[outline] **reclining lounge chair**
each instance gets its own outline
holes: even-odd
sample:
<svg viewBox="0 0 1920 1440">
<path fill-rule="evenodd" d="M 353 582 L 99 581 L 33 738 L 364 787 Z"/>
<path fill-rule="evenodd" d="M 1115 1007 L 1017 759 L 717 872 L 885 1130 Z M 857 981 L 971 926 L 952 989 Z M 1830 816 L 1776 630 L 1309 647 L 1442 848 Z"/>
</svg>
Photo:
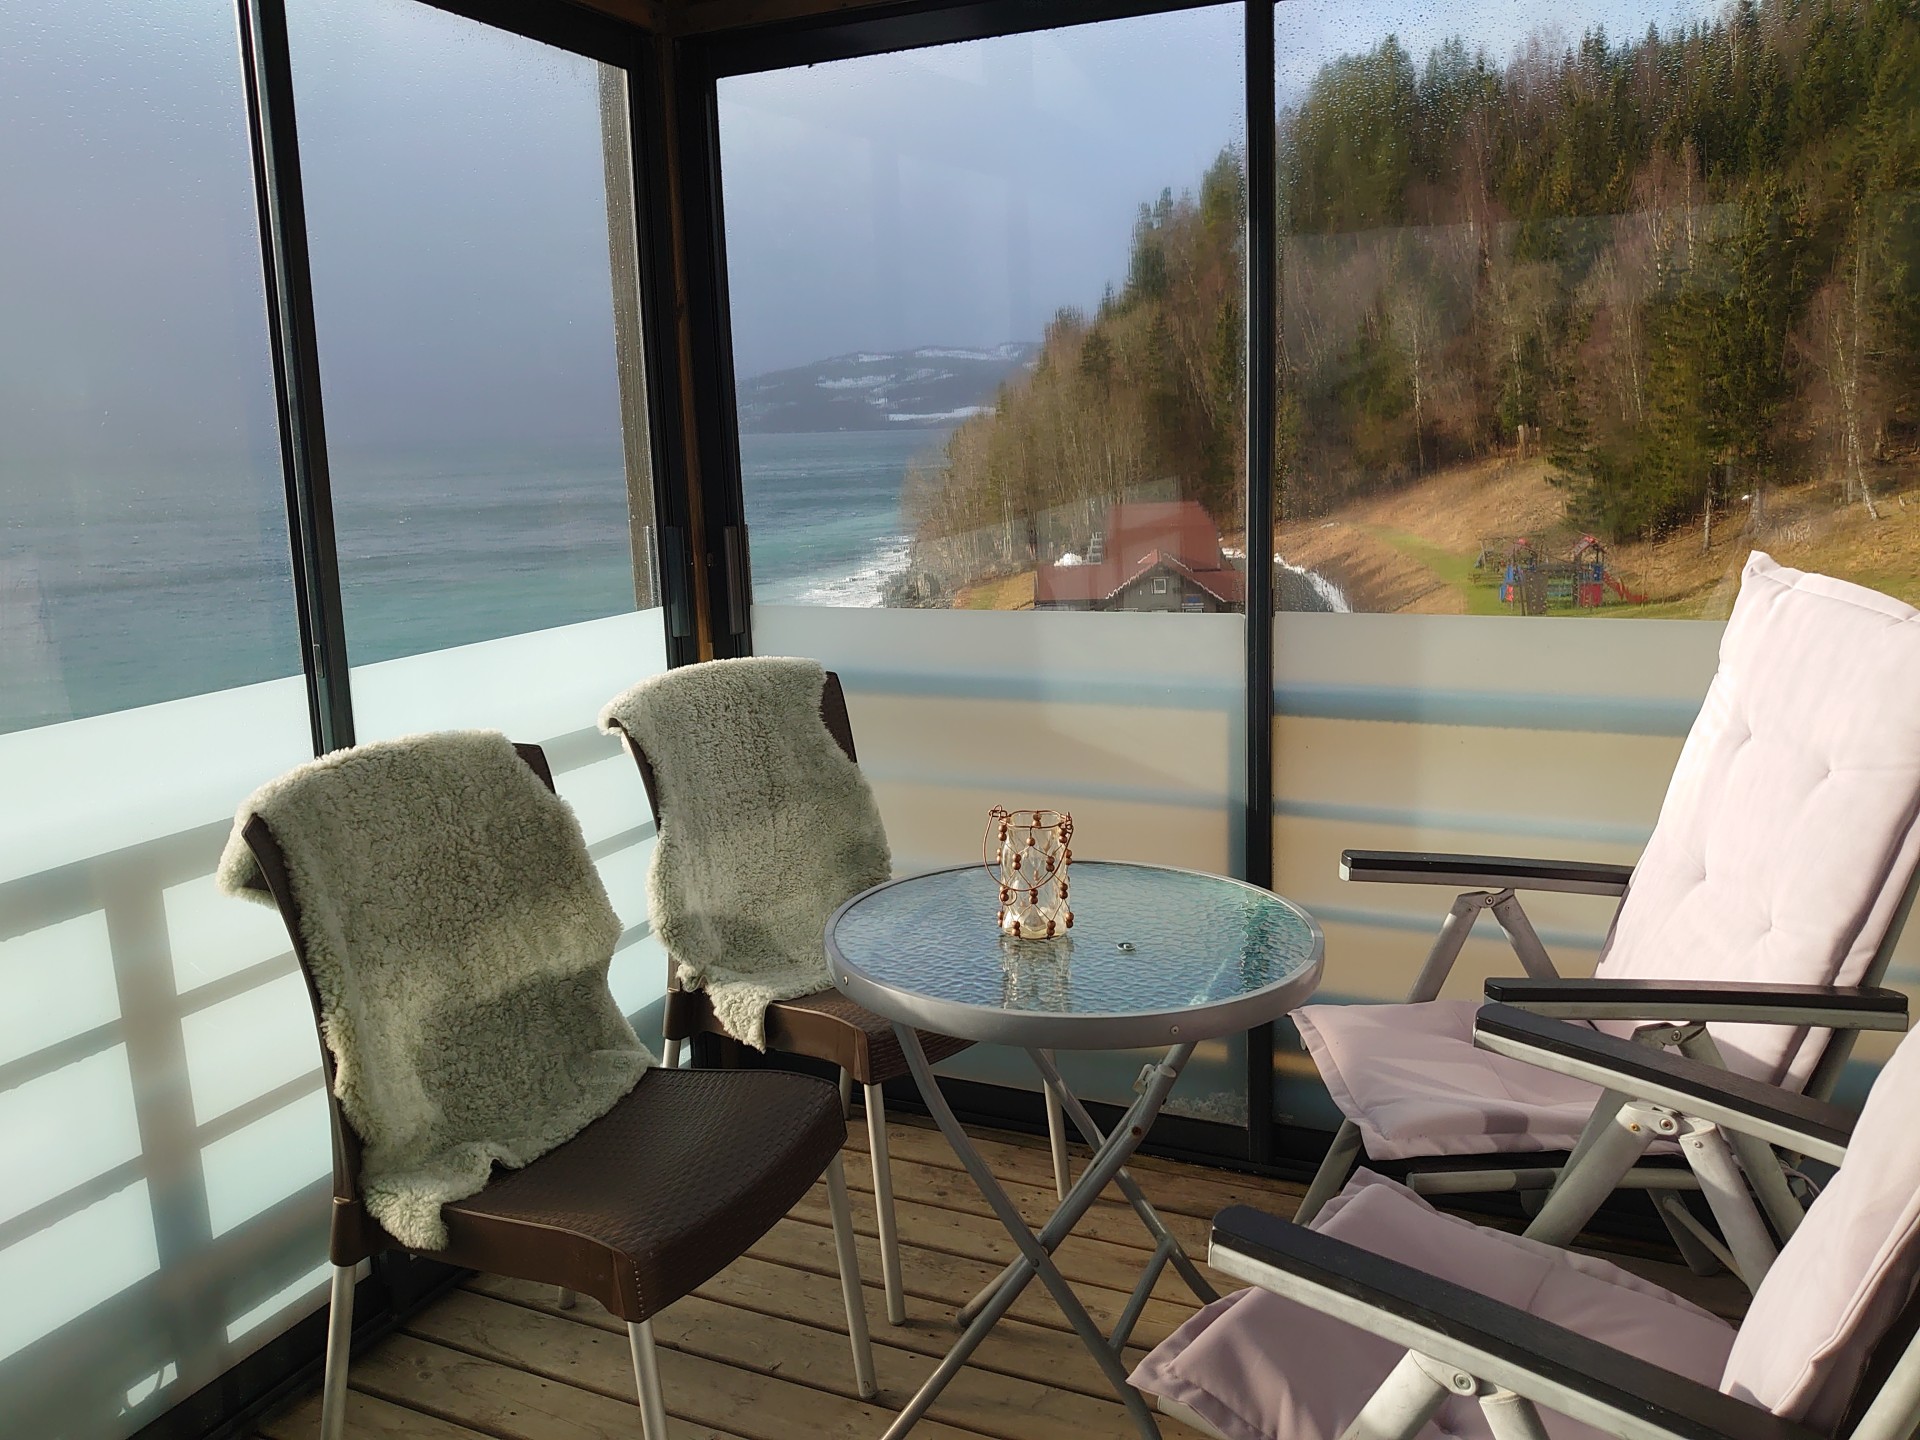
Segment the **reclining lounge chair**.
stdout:
<svg viewBox="0 0 1920 1440">
<path fill-rule="evenodd" d="M 1185 1324 L 1137 1366 L 1132 1383 L 1159 1397 L 1160 1408 L 1226 1440 L 1480 1440 L 1680 1440 L 1906 1440 L 1920 1421 L 1920 1302 L 1920 1131 L 1910 1119 L 1920 1099 L 1920 1037 L 1908 1037 L 1882 1072 L 1858 1121 L 1827 1104 L 1592 1030 L 1493 1005 L 1480 1012 L 1480 1038 L 1561 1073 L 1605 1074 L 1606 1084 L 1842 1166 L 1785 1247 L 1738 1328 L 1607 1262 L 1483 1228 L 1435 1210 L 1408 1190 L 1363 1170 L 1308 1228 L 1241 1206 L 1215 1216 L 1208 1263 L 1257 1287 L 1224 1297 Z"/>
<path fill-rule="evenodd" d="M 1654 832 L 1637 866 L 1350 850 L 1342 859 L 1342 877 L 1356 881 L 1480 886 L 1457 899 L 1405 1004 L 1308 1006 L 1293 1018 L 1345 1119 L 1299 1213 L 1305 1223 L 1339 1190 L 1362 1152 L 1424 1194 L 1550 1188 L 1604 1094 L 1589 1081 L 1532 1069 L 1471 1044 L 1475 1000 L 1436 999 L 1479 911 L 1490 910 L 1509 938 L 1527 978 L 1488 982 L 1486 997 L 1680 1050 L 1785 1091 L 1828 1097 L 1860 1029 L 1904 1029 L 1905 997 L 1878 988 L 1914 893 L 1920 827 L 1920 612 L 1861 586 L 1783 567 L 1756 552 L 1721 642 L 1719 668 L 1678 761 Z M 1593 977 L 1560 978 L 1514 893 L 1525 889 L 1622 896 Z M 1695 1265 L 1730 1258 L 1675 1194 L 1698 1183 L 1686 1169 L 1658 1162 L 1631 1166 L 1620 1183 L 1646 1189 Z M 1790 1236 L 1802 1210 L 1765 1144 L 1743 1137 L 1733 1145 L 1777 1234 Z M 1555 1241 L 1569 1239 L 1589 1216 L 1564 1211 Z M 1735 1266 L 1756 1285 L 1771 1248 Z"/>
</svg>

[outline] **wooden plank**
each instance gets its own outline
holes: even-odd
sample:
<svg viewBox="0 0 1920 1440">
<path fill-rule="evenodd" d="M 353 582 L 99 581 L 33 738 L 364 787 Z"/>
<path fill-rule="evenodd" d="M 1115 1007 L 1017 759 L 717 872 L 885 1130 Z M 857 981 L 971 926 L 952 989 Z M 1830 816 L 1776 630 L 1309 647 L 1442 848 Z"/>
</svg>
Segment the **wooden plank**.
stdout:
<svg viewBox="0 0 1920 1440">
<path fill-rule="evenodd" d="M 926 1205 L 897 1196 L 894 1206 L 903 1243 L 966 1258 L 1008 1263 L 1017 1254 L 1014 1243 L 997 1217 Z M 1151 1251 L 1090 1237 L 1077 1229 L 1055 1252 L 1055 1261 L 1067 1279 L 1129 1292 L 1142 1274 Z M 822 1226 L 832 1223 L 823 1187 L 816 1187 L 790 1212 L 794 1216 Z M 1175 1304 L 1200 1302 L 1170 1266 L 1160 1276 L 1152 1293 Z M 856 1191 L 850 1196 L 856 1233 L 871 1236 L 878 1234 L 873 1197 Z M 1203 1227 L 1197 1235 L 1190 1233 L 1198 1224 L 1189 1217 L 1167 1217 L 1191 1254 L 1206 1254 L 1206 1234 Z M 1241 1287 L 1241 1282 L 1206 1270 L 1201 1268 L 1221 1294 Z M 1129 1207 L 1123 1216 L 1140 1234 L 1147 1233 Z"/>
<path fill-rule="evenodd" d="M 858 1400 L 846 1334 L 723 1304 L 697 1296 L 687 1296 L 653 1318 L 657 1343 L 743 1369 Z M 1126 1427 L 1126 1416 L 1091 1358 L 1082 1347 L 1069 1362 L 1079 1383 L 1071 1388 L 967 1367 L 952 1380 L 930 1412 L 932 1418 L 999 1440 L 1056 1440 L 1060 1435 L 1122 1433 Z M 897 1412 L 935 1370 L 935 1359 L 889 1343 L 893 1326 L 880 1326 L 873 1342 L 880 1395 L 875 1403 Z M 550 1297 L 536 1296 L 533 1307 L 568 1323 L 585 1324 L 625 1337 L 623 1324 L 596 1305 L 557 1312 Z M 1191 1440 L 1193 1431 L 1183 1428 L 1166 1432 L 1170 1440 Z M 1105 1394 L 1087 1394 L 1089 1386 L 1099 1386 Z M 436 1311 L 458 1309 L 451 1300 Z"/>
<path fill-rule="evenodd" d="M 1002 1249 L 1012 1244 L 970 1176 L 962 1171 L 950 1170 L 896 1156 L 891 1159 L 896 1199 L 986 1219 L 998 1231 Z M 1076 1226 L 1073 1234 L 1142 1252 L 1141 1259 L 1153 1248 L 1153 1238 L 1117 1188 L 1109 1187 Z M 1037 1230 L 1059 1203 L 1050 1182 L 1043 1187 L 996 1175 L 1017 1210 Z M 1169 1229 L 1181 1239 L 1191 1255 L 1204 1256 L 1210 1232 L 1211 1213 L 1204 1219 L 1160 1208 L 1152 1191 L 1146 1196 Z M 846 1166 L 850 1191 L 859 1203 L 871 1204 L 872 1178 L 865 1160 Z"/>
<path fill-rule="evenodd" d="M 503 1366 L 513 1366 L 561 1383 L 560 1388 L 607 1396 L 630 1391 L 632 1382 L 630 1351 L 624 1333 L 613 1334 L 587 1324 L 458 1289 L 408 1322 L 408 1333 L 455 1347 Z M 802 1433 L 814 1440 L 873 1440 L 892 1420 L 891 1410 L 755 1371 L 734 1368 L 682 1350 L 660 1347 L 658 1355 L 668 1411 L 703 1426 L 717 1426 L 752 1440 L 785 1440 Z M 915 1428 L 916 1440 L 979 1440 L 976 1432 L 928 1419 Z"/>
<path fill-rule="evenodd" d="M 1136 1156 L 1128 1165 L 1153 1207 L 1163 1213 L 1181 1214 L 1206 1221 L 1227 1204 L 1248 1204 L 1290 1218 L 1306 1188 L 1289 1182 L 1226 1171 L 1214 1171 L 1157 1157 Z M 1000 1131 L 969 1131 L 982 1158 L 1004 1184 L 1012 1182 L 1054 1194 L 1050 1157 L 1043 1140 Z M 903 1190 L 900 1165 L 903 1160 L 957 1173 L 973 1188 L 943 1135 L 935 1128 L 905 1119 L 889 1122 L 889 1150 L 894 1163 L 896 1193 Z M 846 1166 L 851 1185 L 870 1184 L 870 1163 L 851 1161 Z M 857 1123 L 849 1126 L 849 1149 L 866 1150 L 865 1125 Z M 1087 1159 L 1087 1148 L 1076 1143 L 1070 1150 L 1076 1175 Z M 913 1189 L 915 1198 L 925 1200 L 931 1197 Z"/>
<path fill-rule="evenodd" d="M 637 1440 L 640 1421 L 629 1368 L 627 1385 L 620 1397 L 563 1382 L 488 1358 L 461 1352 L 403 1332 L 390 1335 L 363 1357 L 355 1356 L 353 1385 L 385 1400 L 509 1440 Z M 740 1440 L 735 1433 L 689 1419 L 677 1408 L 671 1380 L 665 1386 L 672 1440 Z"/>
<path fill-rule="evenodd" d="M 837 1278 L 744 1257 L 694 1292 L 700 1296 L 729 1306 L 844 1334 L 845 1320 Z M 976 1367 L 1104 1398 L 1110 1393 L 1103 1375 L 1076 1367 L 1086 1358 L 1078 1340 L 1069 1332 L 1007 1318 L 984 1341 L 970 1362 Z M 937 1360 L 947 1353 L 959 1335 L 951 1320 L 911 1316 L 903 1326 L 883 1324 L 884 1311 L 877 1277 L 869 1277 L 868 1315 L 875 1340 Z M 468 1281 L 470 1289 L 559 1314 L 604 1314 L 595 1302 L 582 1298 L 576 1311 L 561 1312 L 551 1288 L 487 1275 Z M 1126 1361 L 1131 1366 L 1145 1355 L 1144 1348 L 1129 1346 Z"/>
<path fill-rule="evenodd" d="M 350 1391 L 347 1404 L 346 1440 L 488 1440 L 478 1432 L 419 1411 L 397 1405 L 373 1395 Z M 262 1422 L 257 1431 L 260 1440 L 314 1440 L 320 1430 L 320 1397 L 316 1391 Z"/>
<path fill-rule="evenodd" d="M 909 1314 L 950 1321 L 955 1310 L 1001 1273 L 1003 1264 L 967 1259 L 902 1244 L 903 1289 L 907 1297 Z M 838 1275 L 831 1232 L 790 1217 L 779 1223 L 748 1252 L 754 1257 L 831 1276 Z M 1157 1344 L 1192 1313 L 1194 1307 L 1152 1298 L 1147 1301 L 1134 1336 L 1148 1347 Z M 1049 1328 L 1068 1329 L 1068 1323 L 1045 1287 L 1035 1280 L 1012 1305 L 1011 1315 Z M 1082 1283 L 1073 1289 L 1101 1330 L 1110 1331 L 1126 1301 L 1126 1292 Z M 863 1281 L 879 1277 L 877 1246 L 866 1237 L 857 1237 Z"/>
</svg>

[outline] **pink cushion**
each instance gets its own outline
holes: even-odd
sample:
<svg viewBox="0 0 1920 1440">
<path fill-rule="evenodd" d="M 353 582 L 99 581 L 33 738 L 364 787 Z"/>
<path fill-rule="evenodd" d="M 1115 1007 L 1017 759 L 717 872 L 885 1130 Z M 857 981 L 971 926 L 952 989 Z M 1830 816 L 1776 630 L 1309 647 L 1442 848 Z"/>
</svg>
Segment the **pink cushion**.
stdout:
<svg viewBox="0 0 1920 1440">
<path fill-rule="evenodd" d="M 1361 1129 L 1367 1154 L 1378 1161 L 1426 1156 L 1571 1150 L 1601 1093 L 1595 1086 L 1473 1047 L 1473 1020 L 1481 1002 L 1444 1000 L 1422 1004 L 1314 1005 L 1292 1012 L 1295 1023 L 1338 1108 Z"/>
<path fill-rule="evenodd" d="M 1785 568 L 1758 551 L 1748 561 L 1738 599 L 1721 641 L 1719 667 L 1673 774 L 1653 836 L 1642 856 L 1595 973 L 1607 976 L 1823 984 L 1858 984 L 1893 916 L 1920 849 L 1920 612 L 1853 583 Z M 1714 1025 L 1714 1033 L 1731 1067 L 1770 1083 L 1805 1084 L 1826 1037 L 1784 1027 Z"/>
<path fill-rule="evenodd" d="M 1720 1388 L 1827 1432 L 1836 1427 L 1867 1363 L 1871 1349 L 1913 1293 L 1920 1276 L 1920 1127 L 1912 1122 L 1920 1080 L 1920 1031 L 1905 1039 L 1876 1080 L 1838 1175 L 1817 1200 L 1757 1291 L 1726 1366 Z"/>
<path fill-rule="evenodd" d="M 1734 1332 L 1724 1321 L 1613 1265 L 1484 1228 L 1436 1211 L 1410 1191 L 1363 1170 L 1320 1215 L 1313 1228 L 1475 1290 L 1711 1385 L 1721 1372 Z M 1229 1440 L 1336 1440 L 1404 1352 L 1401 1348 L 1259 1288 L 1234 1293 L 1199 1312 L 1143 1360 L 1130 1377 L 1135 1387 L 1188 1406 Z M 1489 1436 L 1477 1402 L 1457 1397 L 1447 1401 L 1421 1438 Z M 1600 1440 L 1600 1432 L 1563 1416 L 1542 1412 L 1553 1440 Z"/>
</svg>

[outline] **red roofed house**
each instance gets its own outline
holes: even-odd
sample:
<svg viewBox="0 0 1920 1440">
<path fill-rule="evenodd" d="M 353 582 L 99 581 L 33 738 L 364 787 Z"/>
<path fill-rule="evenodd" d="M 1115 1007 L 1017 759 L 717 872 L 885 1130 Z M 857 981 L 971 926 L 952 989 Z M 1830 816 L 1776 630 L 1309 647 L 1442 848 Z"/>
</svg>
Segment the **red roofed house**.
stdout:
<svg viewBox="0 0 1920 1440">
<path fill-rule="evenodd" d="M 1215 523 L 1197 501 L 1125 502 L 1114 505 L 1087 558 L 1064 556 L 1061 563 L 1040 566 L 1035 578 L 1035 609 L 1217 612 L 1242 607 L 1245 596 L 1245 574 L 1227 564 Z"/>
</svg>

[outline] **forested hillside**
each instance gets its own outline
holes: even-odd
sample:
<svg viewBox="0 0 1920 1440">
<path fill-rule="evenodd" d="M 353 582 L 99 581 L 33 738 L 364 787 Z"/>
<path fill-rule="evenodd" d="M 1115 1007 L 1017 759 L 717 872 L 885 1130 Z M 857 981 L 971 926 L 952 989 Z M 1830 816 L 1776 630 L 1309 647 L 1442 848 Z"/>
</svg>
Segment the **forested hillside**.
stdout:
<svg viewBox="0 0 1920 1440">
<path fill-rule="evenodd" d="M 1739 503 L 1738 523 L 1761 528 L 1774 487 L 1827 486 L 1834 505 L 1875 507 L 1881 477 L 1913 448 L 1920 363 L 1920 0 L 1742 0 L 1710 24 L 1625 41 L 1593 31 L 1570 47 L 1538 41 L 1500 62 L 1456 41 L 1417 59 L 1393 39 L 1327 65 L 1279 123 L 1282 291 L 1279 457 L 1282 514 L 1298 520 L 1499 452 L 1548 454 L 1571 523 L 1614 539 L 1652 538 Z M 1188 195 L 1141 208 L 1127 281 L 1089 317 L 1065 311 L 1051 325 L 1036 369 L 953 435 L 942 463 L 910 479 L 908 501 L 926 561 L 950 574 L 1020 567 L 1035 540 L 1085 529 L 1114 497 L 1171 492 L 1202 500 L 1231 533 L 1241 509 L 1241 167 L 1229 151 Z"/>
</svg>

